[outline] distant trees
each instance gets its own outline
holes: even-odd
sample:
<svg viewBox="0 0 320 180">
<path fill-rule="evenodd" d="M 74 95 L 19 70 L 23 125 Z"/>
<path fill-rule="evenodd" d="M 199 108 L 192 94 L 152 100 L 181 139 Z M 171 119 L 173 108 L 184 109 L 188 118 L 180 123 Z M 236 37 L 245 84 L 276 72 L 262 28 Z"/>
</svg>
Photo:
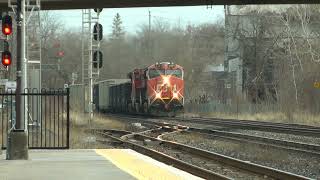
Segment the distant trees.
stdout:
<svg viewBox="0 0 320 180">
<path fill-rule="evenodd" d="M 297 110 L 307 110 L 310 112 L 315 112 L 319 110 L 320 104 L 320 92 L 313 87 L 313 82 L 320 78 L 319 70 L 320 66 L 319 43 L 320 45 L 319 22 L 318 24 L 320 6 L 312 5 L 288 5 L 284 6 L 260 6 L 256 7 L 248 6 L 244 6 L 238 9 L 229 19 L 233 19 L 228 30 L 231 30 L 228 36 L 236 37 L 241 44 L 238 48 L 243 48 L 243 58 L 244 78 L 244 82 L 256 90 L 256 96 L 260 96 L 260 100 L 265 103 L 275 99 L 285 113 L 288 119 L 292 119 L 293 113 Z"/>
<path fill-rule="evenodd" d="M 41 12 L 41 33 L 40 31 L 41 38 L 41 48 L 42 70 L 42 86 L 48 88 L 64 87 L 63 85 L 68 79 L 68 75 L 61 69 L 59 72 L 58 67 L 59 63 L 61 63 L 56 56 L 57 53 L 62 47 L 61 43 L 59 43 L 61 36 L 62 31 L 64 28 L 61 22 L 57 17 L 47 11 L 43 11 L 45 12 Z M 59 66 L 62 67 L 64 66 Z"/>
<path fill-rule="evenodd" d="M 120 40 L 124 38 L 125 32 L 122 26 L 122 21 L 119 13 L 117 13 L 114 18 L 113 21 L 112 29 L 112 33 L 110 37 L 111 40 Z"/>
</svg>

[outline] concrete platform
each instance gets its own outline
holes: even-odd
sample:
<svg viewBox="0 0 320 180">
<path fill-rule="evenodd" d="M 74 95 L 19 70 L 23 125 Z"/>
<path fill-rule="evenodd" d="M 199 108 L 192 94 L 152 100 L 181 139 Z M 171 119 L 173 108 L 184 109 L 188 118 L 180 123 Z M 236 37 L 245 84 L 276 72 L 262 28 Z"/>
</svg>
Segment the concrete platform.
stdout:
<svg viewBox="0 0 320 180">
<path fill-rule="evenodd" d="M 145 179 L 201 179 L 190 174 L 159 162 L 149 157 L 143 155 L 131 150 L 125 149 L 101 149 L 97 150 L 29 150 L 29 160 L 19 160 L 11 161 L 5 160 L 5 152 L 2 153 L 0 163 L 0 180 L 80 180 L 99 180 L 114 179 L 118 180 Z"/>
</svg>

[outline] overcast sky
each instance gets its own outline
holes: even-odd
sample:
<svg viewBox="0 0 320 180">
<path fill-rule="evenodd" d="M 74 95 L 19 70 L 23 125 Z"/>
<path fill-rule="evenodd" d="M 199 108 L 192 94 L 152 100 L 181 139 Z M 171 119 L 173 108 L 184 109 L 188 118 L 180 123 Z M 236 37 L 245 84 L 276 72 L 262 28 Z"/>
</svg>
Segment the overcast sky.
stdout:
<svg viewBox="0 0 320 180">
<path fill-rule="evenodd" d="M 149 10 L 151 14 L 152 21 L 157 20 L 162 20 L 167 22 L 171 24 L 178 24 L 179 21 L 182 26 L 190 24 L 214 23 L 220 20 L 224 20 L 224 13 L 223 6 L 214 6 L 211 8 L 207 8 L 207 6 L 191 6 L 187 7 L 164 7 L 142 8 L 128 8 L 106 9 L 103 10 L 100 17 L 101 19 L 101 23 L 104 28 L 104 33 L 111 33 L 112 20 L 116 13 L 119 13 L 121 17 L 123 22 L 123 26 L 126 32 L 135 33 L 141 24 L 148 24 Z M 61 22 L 64 22 L 66 28 L 72 28 L 76 29 L 81 30 L 81 10 L 69 10 L 67 11 L 53 11 L 53 13 L 59 18 Z"/>
</svg>

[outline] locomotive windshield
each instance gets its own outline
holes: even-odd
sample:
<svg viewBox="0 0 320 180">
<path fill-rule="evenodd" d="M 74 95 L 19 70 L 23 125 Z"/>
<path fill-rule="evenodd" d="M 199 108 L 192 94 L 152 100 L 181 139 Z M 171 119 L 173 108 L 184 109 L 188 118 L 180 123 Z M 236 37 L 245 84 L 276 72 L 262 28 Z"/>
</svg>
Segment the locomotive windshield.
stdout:
<svg viewBox="0 0 320 180">
<path fill-rule="evenodd" d="M 153 78 L 157 77 L 161 75 L 169 75 L 174 76 L 180 78 L 182 78 L 182 70 L 178 69 L 174 70 L 169 69 L 171 70 L 164 70 L 150 69 L 149 72 L 149 77 L 150 79 Z"/>
<path fill-rule="evenodd" d="M 150 79 L 153 78 L 157 77 L 161 75 L 164 75 L 165 74 L 164 70 L 150 69 L 149 72 L 149 77 Z"/>
<path fill-rule="evenodd" d="M 180 69 L 172 70 L 168 69 L 170 70 L 166 70 L 165 74 L 166 72 L 166 75 L 176 76 L 174 77 L 182 78 L 182 71 Z"/>
</svg>

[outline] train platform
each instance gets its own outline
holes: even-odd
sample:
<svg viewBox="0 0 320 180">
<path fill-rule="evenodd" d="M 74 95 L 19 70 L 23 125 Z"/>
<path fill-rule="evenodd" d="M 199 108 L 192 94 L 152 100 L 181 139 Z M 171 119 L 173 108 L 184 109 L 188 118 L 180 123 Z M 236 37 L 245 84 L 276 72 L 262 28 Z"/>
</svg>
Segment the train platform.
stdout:
<svg viewBox="0 0 320 180">
<path fill-rule="evenodd" d="M 96 180 L 117 179 L 121 180 L 142 179 L 154 180 L 189 179 L 193 179 L 197 180 L 202 178 L 200 178 L 160 162 L 129 149 L 91 149 L 87 150 L 29 150 L 29 160 L 19 160 L 11 161 L 5 160 L 5 151 L 2 153 L 0 161 L 0 180 L 55 180 L 59 179 L 72 180 Z"/>
</svg>

